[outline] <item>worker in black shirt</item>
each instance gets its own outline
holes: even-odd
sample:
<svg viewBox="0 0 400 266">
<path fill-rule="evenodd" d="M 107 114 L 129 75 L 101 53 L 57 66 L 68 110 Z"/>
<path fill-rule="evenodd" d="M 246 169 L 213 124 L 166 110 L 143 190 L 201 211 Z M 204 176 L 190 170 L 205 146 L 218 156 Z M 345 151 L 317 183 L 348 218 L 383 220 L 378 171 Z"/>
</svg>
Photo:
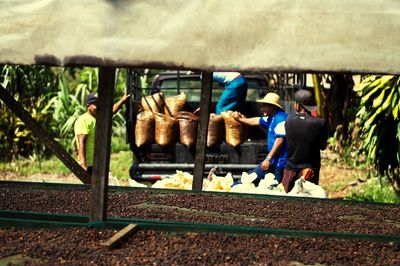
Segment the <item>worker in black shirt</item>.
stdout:
<svg viewBox="0 0 400 266">
<path fill-rule="evenodd" d="M 290 115 L 285 122 L 285 128 L 288 147 L 287 163 L 285 167 L 282 181 L 285 191 L 288 192 L 294 187 L 294 182 L 302 176 L 307 180 L 315 184 L 319 183 L 320 157 L 320 150 L 326 149 L 327 141 L 327 127 L 325 119 L 311 116 L 311 113 L 317 110 L 313 95 L 309 90 L 298 90 L 295 94 L 295 100 L 294 107 L 296 114 Z"/>
</svg>

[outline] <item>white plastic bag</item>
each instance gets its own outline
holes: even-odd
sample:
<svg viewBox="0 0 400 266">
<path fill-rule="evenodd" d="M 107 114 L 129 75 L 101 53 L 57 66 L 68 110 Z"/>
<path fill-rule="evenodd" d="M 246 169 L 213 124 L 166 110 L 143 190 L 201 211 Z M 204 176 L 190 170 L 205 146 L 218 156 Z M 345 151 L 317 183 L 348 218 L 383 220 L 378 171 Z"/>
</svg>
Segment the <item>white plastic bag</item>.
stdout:
<svg viewBox="0 0 400 266">
<path fill-rule="evenodd" d="M 302 177 L 295 181 L 295 184 L 292 190 L 286 195 L 290 196 L 309 197 L 322 198 L 326 198 L 326 194 L 323 188 L 322 187 L 311 182 L 307 181 Z"/>
</svg>

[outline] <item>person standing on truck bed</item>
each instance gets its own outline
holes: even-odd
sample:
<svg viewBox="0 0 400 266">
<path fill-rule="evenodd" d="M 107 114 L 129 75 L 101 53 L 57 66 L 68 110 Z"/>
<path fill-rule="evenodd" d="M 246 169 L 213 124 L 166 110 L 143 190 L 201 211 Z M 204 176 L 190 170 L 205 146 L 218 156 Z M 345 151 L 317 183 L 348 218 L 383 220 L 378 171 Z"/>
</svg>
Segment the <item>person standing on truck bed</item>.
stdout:
<svg viewBox="0 0 400 266">
<path fill-rule="evenodd" d="M 230 110 L 243 112 L 242 108 L 243 108 L 246 98 L 248 85 L 243 75 L 238 72 L 213 72 L 213 80 L 221 84 L 224 88 L 224 89 L 217 103 L 216 108 L 216 114 L 220 114 L 224 111 Z"/>
<path fill-rule="evenodd" d="M 284 172 L 282 183 L 286 192 L 289 192 L 294 186 L 295 181 L 302 176 L 307 180 L 318 185 L 319 181 L 320 161 L 320 150 L 326 149 L 327 143 L 327 125 L 325 119 L 312 116 L 312 112 L 316 111 L 318 106 L 315 104 L 313 94 L 307 90 L 298 90 L 295 94 L 295 100 L 294 107 L 296 114 L 290 115 L 287 119 L 285 123 L 286 136 L 288 144 L 288 154 L 287 163 Z"/>
<path fill-rule="evenodd" d="M 262 103 L 261 110 L 264 116 L 265 117 L 258 117 L 246 118 L 237 113 L 234 114 L 234 118 L 242 123 L 251 126 L 260 126 L 268 130 L 267 137 L 267 155 L 264 161 L 253 170 L 257 174 L 256 185 L 262 179 L 264 178 L 266 173 L 272 173 L 275 175 L 275 179 L 280 183 L 282 179 L 284 167 L 285 167 L 288 147 L 287 145 L 285 127 L 285 121 L 288 115 L 283 109 L 281 103 L 279 95 L 275 93 L 269 93 L 262 99 L 257 100 L 257 102 Z"/>
<path fill-rule="evenodd" d="M 87 171 L 90 175 L 92 174 L 94 153 L 94 142 L 95 130 L 96 118 L 95 120 L 98 99 L 96 93 L 90 93 L 86 98 L 87 112 L 78 117 L 74 125 L 75 138 L 76 140 L 78 151 L 78 156 L 79 162 L 83 169 Z M 113 115 L 122 107 L 122 105 L 126 102 L 130 95 L 124 95 L 118 102 L 113 105 Z"/>
</svg>

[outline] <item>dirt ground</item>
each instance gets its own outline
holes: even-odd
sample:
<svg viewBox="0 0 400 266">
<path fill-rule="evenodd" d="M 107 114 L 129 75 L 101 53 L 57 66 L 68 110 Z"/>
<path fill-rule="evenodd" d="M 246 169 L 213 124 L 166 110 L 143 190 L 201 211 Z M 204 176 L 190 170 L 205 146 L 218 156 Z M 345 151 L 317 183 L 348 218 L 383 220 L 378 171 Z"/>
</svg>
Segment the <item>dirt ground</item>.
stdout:
<svg viewBox="0 0 400 266">
<path fill-rule="evenodd" d="M 320 184 L 327 192 L 329 198 L 341 199 L 345 197 L 350 191 L 366 181 L 366 177 L 364 178 L 356 177 L 360 175 L 358 171 L 351 168 L 347 166 L 329 165 L 323 165 L 321 168 L 320 177 L 321 175 Z"/>
</svg>

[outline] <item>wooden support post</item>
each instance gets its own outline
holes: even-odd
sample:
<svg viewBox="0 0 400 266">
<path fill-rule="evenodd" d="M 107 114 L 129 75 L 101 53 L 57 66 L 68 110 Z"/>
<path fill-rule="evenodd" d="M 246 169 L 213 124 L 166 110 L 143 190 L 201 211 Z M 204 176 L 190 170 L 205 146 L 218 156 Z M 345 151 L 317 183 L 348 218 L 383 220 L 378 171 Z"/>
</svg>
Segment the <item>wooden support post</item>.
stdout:
<svg viewBox="0 0 400 266">
<path fill-rule="evenodd" d="M 110 156 L 112 121 L 112 115 L 113 99 L 115 84 L 115 68 L 109 67 L 100 67 L 99 72 L 98 104 L 96 114 L 95 140 L 94 155 L 94 160 L 92 178 L 91 198 L 90 221 L 104 221 L 107 217 L 108 183 L 108 179 Z"/>
<path fill-rule="evenodd" d="M 100 244 L 102 245 L 110 249 L 111 249 L 119 245 L 122 241 L 126 239 L 131 235 L 138 230 L 138 225 L 136 224 L 130 224 L 125 227 L 112 236 L 112 237 L 105 242 Z"/>
<path fill-rule="evenodd" d="M 25 124 L 40 141 L 58 157 L 69 170 L 77 176 L 83 183 L 88 184 L 91 182 L 90 177 L 86 171 L 65 151 L 61 145 L 56 142 L 52 136 L 43 129 L 22 106 L 22 105 L 15 100 L 4 88 L 4 87 L 0 85 L 0 98 L 14 113 L 18 117 L 22 120 Z"/>
<path fill-rule="evenodd" d="M 200 124 L 198 133 L 197 138 L 195 158 L 195 163 L 193 173 L 193 179 L 192 190 L 198 191 L 202 190 L 203 179 L 203 175 L 205 166 L 205 159 L 207 138 L 207 134 L 209 119 L 210 110 L 210 106 L 212 91 L 212 72 L 202 72 L 202 83 L 200 105 Z"/>
</svg>

